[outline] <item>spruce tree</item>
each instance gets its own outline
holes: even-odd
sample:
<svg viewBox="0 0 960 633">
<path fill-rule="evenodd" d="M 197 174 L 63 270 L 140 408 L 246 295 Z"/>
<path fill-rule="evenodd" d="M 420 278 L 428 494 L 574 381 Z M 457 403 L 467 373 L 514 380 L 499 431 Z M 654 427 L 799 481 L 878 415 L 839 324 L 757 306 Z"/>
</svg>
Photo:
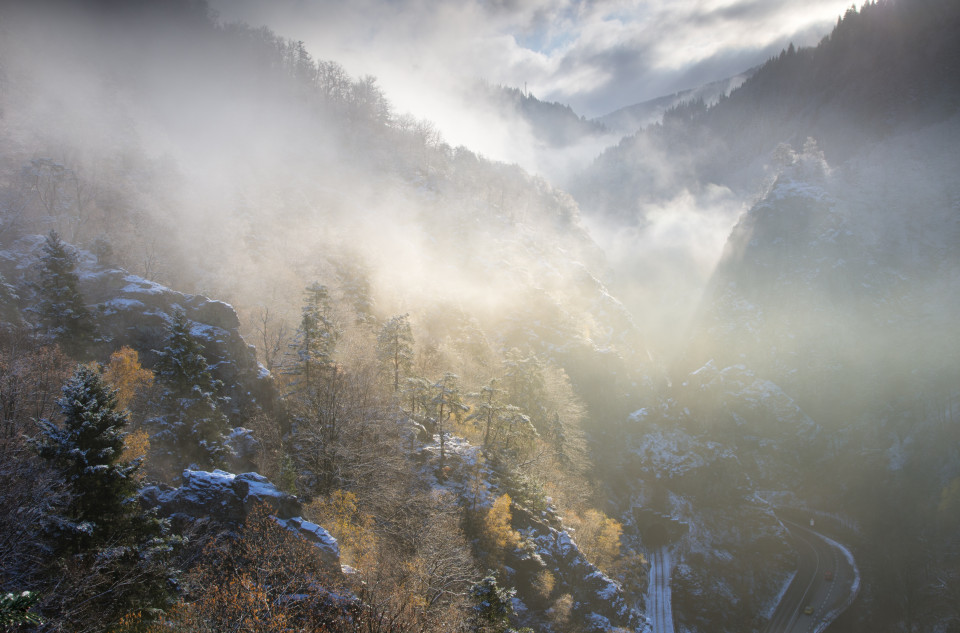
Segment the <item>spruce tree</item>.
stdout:
<svg viewBox="0 0 960 633">
<path fill-rule="evenodd" d="M 299 376 L 298 389 L 308 388 L 334 366 L 333 356 L 341 331 L 332 318 L 327 287 L 315 282 L 305 289 L 301 321 L 292 347 L 296 358 L 288 373 Z"/>
<path fill-rule="evenodd" d="M 96 370 L 80 365 L 63 390 L 63 395 L 58 404 L 64 417 L 62 427 L 48 420 L 41 421 L 41 432 L 37 447 L 39 455 L 51 461 L 73 493 L 69 506 L 57 517 L 56 524 L 60 542 L 68 549 L 77 552 L 112 541 L 118 533 L 129 528 L 132 519 L 126 505 L 136 494 L 138 485 L 134 475 L 140 464 L 119 462 L 124 445 L 126 414 L 117 409 L 116 395 L 107 389 Z"/>
<path fill-rule="evenodd" d="M 64 387 L 58 403 L 63 417 L 61 425 L 44 419 L 35 446 L 39 456 L 48 460 L 61 477 L 68 493 L 66 502 L 48 515 L 54 552 L 58 555 L 53 564 L 90 569 L 89 584 L 104 594 L 100 604 L 107 624 L 129 611 L 163 606 L 168 598 L 169 554 L 174 541 L 166 535 L 166 524 L 141 508 L 138 501 L 140 461 L 126 462 L 121 460 L 127 423 L 126 413 L 118 409 L 116 394 L 105 385 L 97 368 L 80 365 Z"/>
<path fill-rule="evenodd" d="M 228 429 L 228 421 L 220 408 L 226 399 L 218 396 L 223 383 L 215 378 L 203 353 L 204 347 L 191 332 L 191 323 L 182 309 L 174 311 L 163 350 L 153 350 L 159 356 L 155 368 L 159 384 L 163 387 L 160 406 L 164 413 L 151 422 L 155 430 L 151 438 L 175 465 L 208 468 L 220 466 L 226 456 L 225 435 Z"/>
<path fill-rule="evenodd" d="M 516 631 L 510 627 L 510 619 L 515 613 L 513 601 L 517 591 L 513 588 L 501 587 L 496 572 L 489 571 L 485 577 L 473 585 L 470 592 L 474 603 L 471 630 L 477 633 L 532 633 L 531 629 L 525 628 Z"/>
<path fill-rule="evenodd" d="M 50 335 L 57 340 L 68 354 L 75 358 L 83 358 L 94 337 L 93 321 L 78 289 L 79 279 L 75 271 L 77 261 L 73 253 L 69 252 L 66 245 L 55 231 L 50 231 L 42 248 L 39 287 L 40 300 L 36 309 L 42 322 L 46 327 Z"/>
</svg>

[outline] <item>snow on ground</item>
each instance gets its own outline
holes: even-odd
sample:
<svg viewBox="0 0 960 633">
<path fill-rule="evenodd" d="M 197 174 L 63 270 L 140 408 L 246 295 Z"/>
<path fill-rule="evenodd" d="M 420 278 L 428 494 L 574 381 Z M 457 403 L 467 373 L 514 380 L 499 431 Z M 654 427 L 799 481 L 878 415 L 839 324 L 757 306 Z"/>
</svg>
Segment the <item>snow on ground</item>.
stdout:
<svg viewBox="0 0 960 633">
<path fill-rule="evenodd" d="M 114 297 L 103 303 L 105 313 L 110 314 L 117 312 L 122 312 L 128 310 L 141 309 L 145 308 L 145 304 L 139 300 L 120 297 Z"/>
<path fill-rule="evenodd" d="M 762 614 L 763 617 L 768 620 L 772 617 L 774 612 L 779 605 L 793 580 L 798 572 L 798 570 L 795 570 L 787 576 L 786 576 L 779 592 L 771 601 L 768 606 L 763 609 Z"/>
<path fill-rule="evenodd" d="M 274 521 L 286 529 L 305 538 L 317 547 L 332 557 L 339 559 L 340 552 L 338 542 L 326 529 L 319 525 L 306 520 L 298 516 L 287 519 L 279 519 L 274 517 Z"/>
<path fill-rule="evenodd" d="M 120 291 L 124 293 L 134 294 L 161 295 L 170 291 L 164 286 L 135 275 L 127 275 L 122 279 L 128 284 Z"/>
<path fill-rule="evenodd" d="M 647 597 L 647 616 L 651 621 L 653 633 L 674 633 L 674 624 L 672 614 L 672 595 L 670 584 L 673 565 L 671 552 L 669 547 L 665 547 L 656 551 L 650 558 L 649 583 Z"/>
<path fill-rule="evenodd" d="M 707 460 L 702 454 L 706 452 L 714 453 L 722 447 L 714 442 L 705 442 L 677 429 L 654 429 L 637 440 L 632 450 L 639 458 L 644 470 L 655 473 L 658 477 L 672 478 L 707 465 Z"/>
</svg>

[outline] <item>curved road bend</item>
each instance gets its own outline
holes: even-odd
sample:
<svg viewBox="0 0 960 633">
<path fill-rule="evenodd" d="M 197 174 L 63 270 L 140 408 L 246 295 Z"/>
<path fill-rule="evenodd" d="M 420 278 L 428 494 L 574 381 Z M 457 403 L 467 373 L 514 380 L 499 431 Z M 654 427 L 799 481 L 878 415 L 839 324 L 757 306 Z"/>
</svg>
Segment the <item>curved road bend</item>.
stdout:
<svg viewBox="0 0 960 633">
<path fill-rule="evenodd" d="M 848 604 L 858 575 L 857 571 L 837 544 L 808 528 L 796 523 L 783 520 L 783 524 L 787 527 L 798 553 L 798 569 L 796 574 L 777 607 L 766 629 L 766 633 L 818 633 L 826 628 Z M 804 612 L 808 607 L 813 611 L 809 614 Z M 833 580 L 827 579 L 829 573 Z"/>
<path fill-rule="evenodd" d="M 651 620 L 653 633 L 674 633 L 671 602 L 670 580 L 672 568 L 672 558 L 669 548 L 665 546 L 652 551 L 647 604 L 647 613 Z"/>
</svg>

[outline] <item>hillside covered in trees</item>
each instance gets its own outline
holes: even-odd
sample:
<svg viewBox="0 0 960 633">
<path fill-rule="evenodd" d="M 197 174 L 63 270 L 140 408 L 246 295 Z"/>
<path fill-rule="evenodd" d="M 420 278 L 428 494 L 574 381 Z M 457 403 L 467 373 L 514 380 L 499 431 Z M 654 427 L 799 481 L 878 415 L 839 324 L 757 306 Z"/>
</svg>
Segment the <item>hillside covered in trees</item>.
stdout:
<svg viewBox="0 0 960 633">
<path fill-rule="evenodd" d="M 4 605 L 4 618 L 37 617 L 39 630 L 226 630 L 245 622 L 256 630 L 503 630 L 508 626 L 640 626 L 643 565 L 592 482 L 592 455 L 585 439 L 588 383 L 609 383 L 594 405 L 610 413 L 625 408 L 612 385 L 631 385 L 623 360 L 639 339 L 628 315 L 599 280 L 603 256 L 585 233 L 570 197 L 522 171 L 447 145 L 428 122 L 395 112 L 373 77 L 353 78 L 338 63 L 314 60 L 304 46 L 261 28 L 215 22 L 201 2 L 99 4 L 70 1 L 53 13 L 24 2 L 3 8 L 1 272 L 3 279 L 3 493 L 5 502 L 22 510 L 3 522 L 3 592 L 31 592 Z M 256 508 L 224 516 L 213 507 L 172 504 L 172 491 L 227 485 L 198 473 L 258 472 L 302 504 L 299 520 L 324 525 L 339 543 L 339 565 L 323 566 L 320 552 Z"/>
</svg>

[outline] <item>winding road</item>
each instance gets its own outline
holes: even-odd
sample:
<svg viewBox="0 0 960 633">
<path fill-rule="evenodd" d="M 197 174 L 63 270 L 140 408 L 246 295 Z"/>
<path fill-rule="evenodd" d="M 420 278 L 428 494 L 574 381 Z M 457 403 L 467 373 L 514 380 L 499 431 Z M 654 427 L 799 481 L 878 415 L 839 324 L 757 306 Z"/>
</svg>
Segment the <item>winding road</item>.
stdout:
<svg viewBox="0 0 960 633">
<path fill-rule="evenodd" d="M 797 551 L 798 557 L 798 570 L 774 612 L 765 633 L 821 633 L 853 601 L 859 586 L 859 573 L 849 552 L 836 542 L 800 524 L 783 520 Z"/>
</svg>

